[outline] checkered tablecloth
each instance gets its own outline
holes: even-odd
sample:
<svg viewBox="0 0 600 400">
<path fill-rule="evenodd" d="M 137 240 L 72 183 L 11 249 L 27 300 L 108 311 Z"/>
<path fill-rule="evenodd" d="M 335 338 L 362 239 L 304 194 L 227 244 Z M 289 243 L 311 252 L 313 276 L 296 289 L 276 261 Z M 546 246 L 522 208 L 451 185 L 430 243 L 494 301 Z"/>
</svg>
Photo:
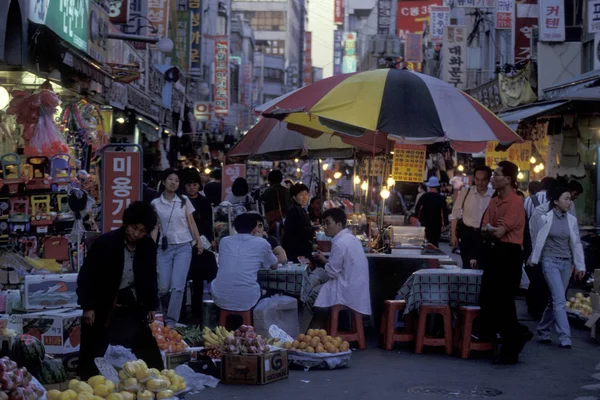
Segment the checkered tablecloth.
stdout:
<svg viewBox="0 0 600 400">
<path fill-rule="evenodd" d="M 276 270 L 260 270 L 258 273 L 258 282 L 261 288 L 268 291 L 274 291 L 294 297 L 300 297 L 303 289 L 303 278 L 304 266 L 298 265 L 289 266 L 281 267 Z"/>
<path fill-rule="evenodd" d="M 454 308 L 479 304 L 479 296 L 483 271 L 479 270 L 453 269 L 424 269 L 414 272 L 400 289 L 398 293 L 399 297 L 407 301 L 407 306 L 405 310 L 405 314 L 411 311 L 419 308 L 421 304 L 426 304 L 449 305 Z"/>
</svg>

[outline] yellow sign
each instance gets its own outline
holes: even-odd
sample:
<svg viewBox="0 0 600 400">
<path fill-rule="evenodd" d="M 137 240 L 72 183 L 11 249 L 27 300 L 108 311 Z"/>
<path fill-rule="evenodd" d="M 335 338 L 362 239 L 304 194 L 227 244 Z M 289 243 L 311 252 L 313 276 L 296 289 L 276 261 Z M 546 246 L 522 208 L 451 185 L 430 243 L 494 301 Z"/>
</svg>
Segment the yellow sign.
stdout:
<svg viewBox="0 0 600 400">
<path fill-rule="evenodd" d="M 506 160 L 514 163 L 523 171 L 530 169 L 530 163 L 529 161 L 532 155 L 532 141 L 526 141 L 523 143 L 515 143 L 506 151 L 499 152 L 494 150 L 498 143 L 499 142 L 494 141 L 492 142 L 488 142 L 485 153 L 486 165 L 494 169 L 500 161 Z"/>
<path fill-rule="evenodd" d="M 426 165 L 426 146 L 416 145 L 412 145 L 396 144 L 394 148 L 394 153 L 392 171 L 392 176 L 394 180 L 404 182 L 423 182 Z"/>
</svg>

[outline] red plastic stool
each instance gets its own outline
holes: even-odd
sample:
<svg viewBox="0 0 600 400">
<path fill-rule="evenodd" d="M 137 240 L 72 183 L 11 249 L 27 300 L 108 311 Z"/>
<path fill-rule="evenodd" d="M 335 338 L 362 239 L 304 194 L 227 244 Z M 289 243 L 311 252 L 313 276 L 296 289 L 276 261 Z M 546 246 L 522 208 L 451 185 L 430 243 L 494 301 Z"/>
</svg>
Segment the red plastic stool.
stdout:
<svg viewBox="0 0 600 400">
<path fill-rule="evenodd" d="M 226 324 L 227 322 L 227 318 L 232 315 L 239 316 L 242 318 L 242 324 L 247 325 L 252 325 L 253 319 L 253 310 L 239 311 L 234 311 L 221 309 L 220 312 L 219 325 L 227 328 Z M 238 326 L 233 329 L 236 329 L 240 326 Z"/>
<path fill-rule="evenodd" d="M 354 341 L 358 342 L 359 349 L 366 349 L 366 342 L 363 325 L 363 319 L 362 314 L 342 305 L 334 305 L 331 309 L 329 321 L 329 335 L 333 337 L 339 336 L 345 341 L 349 342 Z M 344 310 L 349 310 L 352 314 L 352 323 L 353 327 L 351 332 L 338 332 L 339 322 L 339 313 Z"/>
<path fill-rule="evenodd" d="M 382 318 L 381 328 L 380 332 L 383 336 L 383 342 L 385 350 L 391 350 L 395 342 L 411 342 L 415 340 L 413 315 L 409 314 L 404 317 L 405 323 L 406 325 L 404 331 L 396 332 L 396 327 L 395 327 L 397 318 L 395 313 L 399 313 L 403 314 L 406 307 L 406 302 L 403 300 L 386 300 L 384 303 L 384 312 Z"/>
<path fill-rule="evenodd" d="M 464 359 L 468 359 L 471 351 L 494 351 L 496 354 L 496 344 L 492 342 L 473 342 L 472 337 L 473 322 L 479 315 L 480 311 L 480 307 L 476 306 L 461 306 L 459 309 L 459 320 L 456 325 L 455 332 L 455 347 L 458 348 L 460 358 Z"/>
<path fill-rule="evenodd" d="M 424 346 L 444 346 L 447 354 L 452 354 L 453 347 L 452 334 L 452 315 L 449 305 L 421 305 L 419 309 L 419 321 L 416 339 L 415 353 L 422 354 Z M 439 338 L 426 336 L 426 328 L 427 316 L 431 314 L 439 314 L 443 316 L 444 322 L 444 338 Z"/>
</svg>

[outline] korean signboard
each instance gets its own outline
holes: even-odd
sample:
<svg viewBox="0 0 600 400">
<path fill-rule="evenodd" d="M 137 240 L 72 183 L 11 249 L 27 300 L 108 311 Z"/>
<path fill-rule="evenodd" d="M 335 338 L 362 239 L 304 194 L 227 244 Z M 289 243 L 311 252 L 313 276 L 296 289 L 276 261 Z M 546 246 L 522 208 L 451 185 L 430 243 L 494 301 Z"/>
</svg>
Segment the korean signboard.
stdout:
<svg viewBox="0 0 600 400">
<path fill-rule="evenodd" d="M 499 84 L 498 79 L 491 80 L 492 81 L 469 90 L 468 94 L 480 103 L 493 112 L 497 112 L 503 109 L 503 107 L 500 95 Z"/>
<path fill-rule="evenodd" d="M 170 0 L 153 0 L 148 2 L 148 13 L 147 17 L 154 25 L 158 31 L 155 35 L 152 31 L 148 31 L 148 36 L 156 36 L 167 37 L 168 35 L 169 18 L 170 4 Z"/>
<path fill-rule="evenodd" d="M 124 24 L 128 23 L 129 9 L 129 0 L 110 0 L 110 8 L 109 10 L 110 22 L 116 24 Z"/>
<path fill-rule="evenodd" d="M 52 31 L 65 41 L 77 48 L 85 52 L 88 48 L 89 22 L 90 15 L 89 0 L 68 1 L 60 0 L 50 0 L 42 1 L 30 0 L 29 19 L 33 23 L 45 25 Z"/>
<path fill-rule="evenodd" d="M 394 147 L 394 152 L 392 170 L 392 176 L 394 180 L 402 182 L 423 182 L 426 165 L 426 146 L 422 145 L 414 145 L 396 144 Z"/>
<path fill-rule="evenodd" d="M 190 63 L 189 57 L 190 51 L 190 38 L 191 13 L 188 11 L 177 11 L 177 29 L 175 45 L 177 49 L 177 53 L 180 58 L 179 60 L 179 64 L 185 72 L 188 70 Z"/>
<path fill-rule="evenodd" d="M 442 4 L 442 0 L 420 0 L 416 1 L 398 1 L 396 28 L 399 38 L 403 41 L 405 41 L 408 33 L 418 33 L 422 34 L 425 30 L 425 26 L 429 24 L 431 6 L 439 6 Z"/>
<path fill-rule="evenodd" d="M 333 74 L 338 75 L 342 73 L 342 67 L 343 49 L 342 45 L 343 33 L 340 29 L 334 31 L 334 42 L 333 46 L 334 48 L 333 53 L 334 51 L 333 64 Z"/>
<path fill-rule="evenodd" d="M 511 29 L 512 20 L 514 11 L 514 4 L 513 0 L 495 0 L 497 1 L 496 5 L 495 22 L 496 29 Z"/>
<path fill-rule="evenodd" d="M 449 25 L 450 19 L 450 8 L 443 6 L 430 6 L 430 38 L 433 43 L 442 43 L 444 38 L 444 28 Z"/>
<path fill-rule="evenodd" d="M 211 104 L 208 102 L 195 102 L 194 105 L 194 115 L 196 119 L 197 120 L 202 121 L 206 121 L 209 119 L 211 110 Z"/>
<path fill-rule="evenodd" d="M 520 2 L 516 4 L 514 27 L 514 41 L 515 47 L 514 51 L 515 57 L 515 63 L 522 62 L 531 59 L 532 54 L 531 41 L 533 29 L 538 26 L 539 13 L 538 0 L 520 0 Z"/>
<path fill-rule="evenodd" d="M 201 71 L 202 67 L 200 60 L 201 44 L 201 0 L 188 0 L 188 9 L 191 15 L 191 24 L 190 55 L 189 54 L 190 62 L 190 71 L 197 72 Z"/>
<path fill-rule="evenodd" d="M 344 0 L 334 0 L 334 24 L 339 25 L 343 25 L 344 21 Z"/>
<path fill-rule="evenodd" d="M 565 17 L 564 0 L 540 0 L 539 27 L 539 40 L 546 42 L 563 42 L 565 39 Z"/>
<path fill-rule="evenodd" d="M 390 28 L 392 28 L 392 0 L 378 0 L 377 4 L 378 8 L 377 23 L 378 29 L 377 35 L 389 35 L 394 32 L 390 32 Z"/>
<path fill-rule="evenodd" d="M 532 153 L 532 141 L 526 141 L 522 143 L 515 143 L 506 151 L 498 152 L 495 149 L 499 142 L 493 141 L 487 142 L 485 153 L 486 165 L 495 168 L 500 161 L 510 161 L 517 165 L 522 171 L 526 171 L 530 169 L 530 160 Z"/>
<path fill-rule="evenodd" d="M 214 109 L 217 117 L 228 115 L 229 99 L 229 44 L 228 37 L 224 36 L 215 38 L 214 44 L 214 97 Z"/>
<path fill-rule="evenodd" d="M 466 85 L 466 61 L 467 45 L 466 47 L 467 32 L 465 26 L 446 26 L 444 34 L 442 68 L 442 79 L 460 89 L 465 89 Z"/>
<path fill-rule="evenodd" d="M 225 165 L 222 172 L 222 194 L 221 201 L 228 195 L 232 193 L 231 188 L 235 179 L 240 177 L 245 178 L 246 172 L 246 164 L 231 164 L 229 165 Z"/>
<path fill-rule="evenodd" d="M 88 48 L 87 52 L 92 58 L 101 63 L 105 63 L 107 55 L 107 38 L 109 27 L 109 21 L 110 17 L 106 11 L 95 3 L 93 2 L 89 4 L 90 8 L 89 21 L 89 31 Z"/>
<path fill-rule="evenodd" d="M 454 2 L 454 6 L 457 7 L 462 8 L 460 7 L 467 8 L 494 8 L 495 6 L 495 1 L 497 0 L 455 0 Z"/>
<path fill-rule="evenodd" d="M 356 41 L 356 32 L 345 32 L 343 38 L 343 48 L 342 69 L 342 73 L 352 73 L 357 71 Z"/>
<path fill-rule="evenodd" d="M 304 55 L 303 80 L 304 85 L 312 84 L 312 32 L 305 32 Z"/>
<path fill-rule="evenodd" d="M 588 33 L 595 33 L 600 32 L 600 0 L 588 0 Z"/>
<path fill-rule="evenodd" d="M 141 153 L 138 151 L 103 151 L 102 192 L 102 211 L 103 221 L 102 232 L 108 232 L 120 228 L 122 224 L 122 216 L 125 209 L 133 202 L 141 200 L 141 191 L 142 187 L 141 176 Z"/>
<path fill-rule="evenodd" d="M 143 36 L 148 36 L 149 26 L 148 21 L 145 20 L 148 14 L 148 1 L 144 0 L 129 0 L 129 17 L 125 33 L 134 34 L 134 33 Z M 148 45 L 144 42 L 132 41 L 130 43 L 136 50 L 146 50 Z"/>
<path fill-rule="evenodd" d="M 420 63 L 423 61 L 422 42 L 422 35 L 414 33 L 409 33 L 406 40 L 404 61 L 410 63 Z"/>
</svg>

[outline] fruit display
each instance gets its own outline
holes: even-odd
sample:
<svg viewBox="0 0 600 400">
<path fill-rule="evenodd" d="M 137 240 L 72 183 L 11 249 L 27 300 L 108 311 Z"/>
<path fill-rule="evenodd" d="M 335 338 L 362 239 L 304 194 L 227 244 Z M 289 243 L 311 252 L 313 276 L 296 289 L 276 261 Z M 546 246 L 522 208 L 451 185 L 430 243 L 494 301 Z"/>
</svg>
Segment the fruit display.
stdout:
<svg viewBox="0 0 600 400">
<path fill-rule="evenodd" d="M 52 384 L 56 384 L 61 383 L 67 381 L 67 373 L 62 361 L 60 360 L 47 357 L 41 364 L 39 380 L 41 384 L 45 385 Z"/>
<path fill-rule="evenodd" d="M 178 332 L 176 330 L 164 325 L 159 322 L 155 321 L 150 324 L 153 336 L 156 340 L 160 350 L 169 353 L 175 352 L 179 352 L 183 351 L 189 347 L 183 340 L 183 336 Z"/>
<path fill-rule="evenodd" d="M 32 384 L 32 376 L 25 367 L 19 368 L 16 362 L 13 361 L 7 357 L 0 358 L 0 400 L 36 400 L 42 397 L 43 393 L 41 389 L 37 386 Z"/>
<path fill-rule="evenodd" d="M 213 359 L 221 359 L 222 355 L 221 345 L 209 345 L 204 348 L 204 349 L 200 351 L 200 355 L 207 356 Z"/>
<path fill-rule="evenodd" d="M 153 400 L 157 399 L 164 400 L 178 398 L 174 395 L 187 389 L 186 381 L 173 370 L 165 370 L 149 369 L 143 360 L 124 363 L 123 369 L 119 373 L 119 384 L 115 384 L 101 375 L 94 376 L 85 383 L 74 379 L 70 381 L 68 390 L 61 392 L 54 390 L 47 391 L 47 400 L 96 400 L 100 399 L 111 400 Z"/>
<path fill-rule="evenodd" d="M 37 379 L 40 379 L 40 373 L 42 362 L 45 357 L 45 350 L 44 346 L 40 340 L 33 336 L 25 334 L 20 334 L 15 339 L 11 347 L 10 356 L 17 364 L 28 369 Z"/>
<path fill-rule="evenodd" d="M 583 293 L 579 292 L 580 293 L 576 293 L 574 297 L 569 298 L 566 304 L 566 309 L 571 312 L 577 314 L 586 318 L 592 315 L 593 313 L 591 302 L 591 297 L 585 297 Z"/>
<path fill-rule="evenodd" d="M 282 339 L 276 338 L 271 338 L 267 340 L 267 344 L 270 346 L 281 347 L 283 347 L 283 341 L 280 340 Z"/>
<path fill-rule="evenodd" d="M 232 338 L 234 337 L 234 331 L 228 331 L 225 327 L 219 326 L 215 328 L 214 332 L 209 329 L 208 327 L 204 327 L 203 332 L 203 339 L 205 347 L 212 345 L 216 345 L 220 346 L 224 344 L 224 342 L 227 337 Z"/>
<path fill-rule="evenodd" d="M 299 334 L 297 338 L 292 342 L 286 342 L 283 344 L 283 348 L 297 351 L 311 353 L 329 353 L 333 354 L 348 351 L 350 347 L 348 342 L 339 337 L 334 338 L 328 335 L 326 331 L 322 329 L 320 330 L 309 329 L 306 334 Z"/>
<path fill-rule="evenodd" d="M 243 325 L 233 333 L 233 336 L 227 336 L 224 340 L 221 349 L 223 353 L 234 354 L 241 354 L 245 355 L 252 354 L 267 354 L 270 350 L 265 339 L 258 335 L 257 335 L 253 326 Z"/>
<path fill-rule="evenodd" d="M 202 346 L 203 342 L 203 337 L 204 333 L 200 326 L 194 325 L 192 326 L 186 326 L 176 327 L 177 332 L 182 335 L 183 341 L 191 347 L 198 347 Z"/>
</svg>

